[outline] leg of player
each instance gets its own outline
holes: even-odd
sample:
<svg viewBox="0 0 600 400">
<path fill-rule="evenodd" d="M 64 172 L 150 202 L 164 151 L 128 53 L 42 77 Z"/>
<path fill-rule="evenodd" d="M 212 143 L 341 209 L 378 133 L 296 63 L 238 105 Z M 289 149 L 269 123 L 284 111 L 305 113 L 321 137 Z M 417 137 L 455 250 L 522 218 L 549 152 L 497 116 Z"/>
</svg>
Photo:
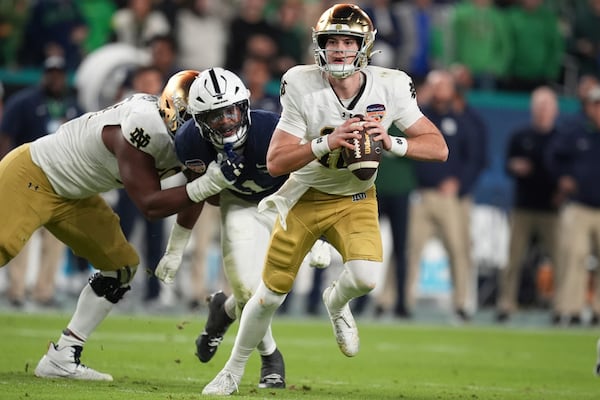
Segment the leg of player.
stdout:
<svg viewBox="0 0 600 400">
<path fill-rule="evenodd" d="M 125 267 L 116 271 L 105 271 L 96 273 L 89 279 L 89 283 L 84 287 L 79 297 L 75 312 L 71 320 L 56 343 L 50 343 L 48 350 L 39 362 L 35 370 L 35 375 L 44 378 L 54 378 L 59 377 L 84 380 L 94 380 L 113 381 L 112 375 L 97 371 L 82 364 L 80 359 L 84 344 L 89 336 L 106 317 L 115 305 L 130 288 L 129 284 L 134 277 L 137 267 Z"/>
<path fill-rule="evenodd" d="M 223 339 L 223 337 L 229 327 L 235 320 L 235 311 L 236 305 L 233 296 L 228 297 L 221 291 L 210 296 L 209 301 L 209 313 L 204 330 L 196 340 L 196 354 L 200 361 L 205 363 L 212 359 Z M 276 344 L 269 326 L 263 339 L 259 344 L 257 348 L 261 356 L 261 373 L 258 387 L 264 389 L 280 389 L 285 388 L 285 365 L 283 357 L 281 353 L 277 348 Z"/>
<path fill-rule="evenodd" d="M 358 330 L 350 309 L 349 303 L 352 299 L 369 293 L 375 286 L 373 271 L 381 267 L 382 263 L 360 260 L 351 260 L 346 263 L 344 269 L 337 280 L 324 290 L 323 295 L 323 300 L 331 321 L 335 337 L 339 347 L 343 354 L 349 357 L 355 356 L 359 350 L 359 337 Z"/>
<path fill-rule="evenodd" d="M 240 325 L 231 355 L 225 366 L 210 383 L 204 387 L 202 394 L 209 395 L 229 395 L 237 391 L 243 375 L 248 358 L 265 336 L 270 326 L 273 315 L 285 299 L 286 295 L 273 292 L 261 282 L 255 293 L 246 304 L 240 319 Z"/>
<path fill-rule="evenodd" d="M 227 329 L 245 307 L 251 295 L 262 280 L 263 262 L 267 253 L 272 224 L 262 223 L 256 206 L 228 193 L 221 193 L 220 202 L 222 220 L 221 241 L 224 271 L 233 295 L 228 298 L 222 293 L 216 295 L 211 299 L 208 318 L 205 329 L 196 342 L 198 355 L 201 361 L 206 362 L 213 357 Z M 278 348 L 269 325 L 263 338 L 257 346 L 257 350 L 261 357 L 261 373 L 258 387 L 264 389 L 285 389 L 285 366 L 283 357 Z"/>
<path fill-rule="evenodd" d="M 231 316 L 227 313 L 225 305 L 226 301 L 234 302 L 233 296 L 228 297 L 221 291 L 212 294 L 208 298 L 208 317 L 203 331 L 198 337 L 195 342 L 196 346 L 196 355 L 202 363 L 206 363 L 212 359 L 223 339 L 224 335 L 230 326 L 235 320 L 235 316 Z"/>
</svg>

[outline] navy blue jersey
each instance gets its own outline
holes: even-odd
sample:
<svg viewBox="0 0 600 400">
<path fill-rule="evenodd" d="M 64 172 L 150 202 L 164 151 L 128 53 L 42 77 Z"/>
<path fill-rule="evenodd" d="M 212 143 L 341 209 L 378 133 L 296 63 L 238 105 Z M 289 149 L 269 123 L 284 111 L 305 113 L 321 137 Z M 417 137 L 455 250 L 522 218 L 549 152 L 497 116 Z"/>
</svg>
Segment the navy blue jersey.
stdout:
<svg viewBox="0 0 600 400">
<path fill-rule="evenodd" d="M 245 160 L 242 172 L 232 188 L 228 189 L 235 195 L 243 199 L 256 203 L 268 195 L 272 194 L 284 183 L 288 176 L 273 177 L 268 173 L 266 165 L 266 155 L 271 138 L 279 119 L 279 115 L 275 113 L 261 110 L 251 110 L 251 124 L 248 131 L 246 142 L 242 148 Z M 175 139 L 175 146 L 177 155 L 182 164 L 191 170 L 197 172 L 204 171 L 210 162 L 217 159 L 217 151 L 210 142 L 202 138 L 193 120 L 188 120 L 177 132 Z"/>
<path fill-rule="evenodd" d="M 546 157 L 550 169 L 555 177 L 570 176 L 577 182 L 577 191 L 571 195 L 571 199 L 585 205 L 596 208 L 600 207 L 600 151 L 600 130 L 591 123 L 586 117 L 582 116 L 579 121 L 574 119 L 567 125 L 559 127 L 558 132 L 551 140 Z"/>
</svg>

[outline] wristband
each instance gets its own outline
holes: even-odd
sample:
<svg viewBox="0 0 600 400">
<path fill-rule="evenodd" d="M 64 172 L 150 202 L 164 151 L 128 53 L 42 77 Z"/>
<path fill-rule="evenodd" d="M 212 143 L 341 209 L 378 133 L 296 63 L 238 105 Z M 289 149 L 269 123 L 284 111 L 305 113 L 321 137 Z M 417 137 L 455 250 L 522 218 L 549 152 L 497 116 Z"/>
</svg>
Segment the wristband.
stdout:
<svg viewBox="0 0 600 400">
<path fill-rule="evenodd" d="M 166 249 L 166 253 L 177 254 L 183 254 L 186 246 L 192 233 L 191 229 L 184 228 L 175 222 L 172 227 L 170 235 L 168 241 Z"/>
<path fill-rule="evenodd" d="M 395 136 L 391 136 L 391 145 L 390 152 L 400 157 L 404 157 L 406 155 L 408 148 L 408 142 L 406 138 L 402 137 Z"/>
<path fill-rule="evenodd" d="M 326 136 L 321 136 L 316 138 L 311 141 L 311 149 L 316 158 L 320 159 L 324 156 L 330 153 L 331 151 L 328 145 L 328 141 Z"/>
</svg>

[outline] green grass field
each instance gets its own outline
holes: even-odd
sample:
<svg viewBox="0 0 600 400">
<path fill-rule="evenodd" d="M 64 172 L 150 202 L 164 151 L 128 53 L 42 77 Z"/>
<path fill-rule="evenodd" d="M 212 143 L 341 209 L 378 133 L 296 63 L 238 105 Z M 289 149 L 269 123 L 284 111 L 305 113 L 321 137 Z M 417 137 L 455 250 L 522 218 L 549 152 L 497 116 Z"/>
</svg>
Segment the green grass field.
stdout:
<svg viewBox="0 0 600 400">
<path fill-rule="evenodd" d="M 592 372 L 595 361 L 595 344 L 600 332 L 590 329 L 530 328 L 483 326 L 456 326 L 413 323 L 406 324 L 360 320 L 361 350 L 358 356 L 350 359 L 343 356 L 338 349 L 327 319 L 296 319 L 276 317 L 273 328 L 281 350 L 286 359 L 288 389 L 282 390 L 263 390 L 255 388 L 259 374 L 259 356 L 252 356 L 236 399 L 468 399 L 475 400 L 498 399 L 600 399 L 600 380 Z M 153 400 L 198 399 L 202 389 L 224 365 L 232 345 L 237 323 L 232 328 L 214 359 L 209 364 L 201 364 L 194 355 L 194 340 L 204 324 L 200 318 L 181 316 L 171 317 L 111 315 L 89 339 L 81 360 L 94 368 L 113 374 L 115 382 L 85 382 L 60 379 L 52 380 L 35 378 L 33 371 L 48 342 L 55 339 L 68 320 L 68 315 L 16 314 L 2 313 L 0 317 L 0 400 L 29 399 L 91 400 L 102 399 Z"/>
</svg>

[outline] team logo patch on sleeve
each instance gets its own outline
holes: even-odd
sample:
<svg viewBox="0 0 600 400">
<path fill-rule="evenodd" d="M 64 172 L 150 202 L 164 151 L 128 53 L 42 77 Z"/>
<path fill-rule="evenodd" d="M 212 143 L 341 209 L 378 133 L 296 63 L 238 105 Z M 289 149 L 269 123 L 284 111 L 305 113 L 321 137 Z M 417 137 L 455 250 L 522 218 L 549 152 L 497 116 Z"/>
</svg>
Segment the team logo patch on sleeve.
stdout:
<svg viewBox="0 0 600 400">
<path fill-rule="evenodd" d="M 385 105 L 381 104 L 372 104 L 366 107 L 366 116 L 369 117 L 375 118 L 377 121 L 381 121 L 385 115 L 386 111 Z"/>
<path fill-rule="evenodd" d="M 185 162 L 185 167 L 198 174 L 204 174 L 207 168 L 206 165 L 203 160 L 198 159 L 194 159 L 196 160 L 189 160 Z"/>
<path fill-rule="evenodd" d="M 130 134 L 130 142 L 138 148 L 138 149 L 147 147 L 150 142 L 150 135 L 146 134 L 142 128 L 137 128 L 132 132 Z"/>
</svg>

